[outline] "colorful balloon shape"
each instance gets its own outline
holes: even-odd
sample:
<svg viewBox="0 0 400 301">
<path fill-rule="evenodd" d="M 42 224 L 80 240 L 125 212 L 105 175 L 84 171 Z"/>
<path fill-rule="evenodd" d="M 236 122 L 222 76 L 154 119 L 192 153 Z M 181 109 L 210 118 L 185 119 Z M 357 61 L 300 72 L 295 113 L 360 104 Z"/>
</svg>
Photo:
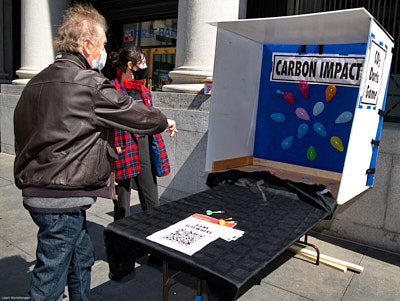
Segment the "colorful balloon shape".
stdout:
<svg viewBox="0 0 400 301">
<path fill-rule="evenodd" d="M 310 146 L 307 151 L 307 159 L 310 161 L 312 161 L 316 159 L 317 154 L 315 148 L 312 146 Z"/>
<path fill-rule="evenodd" d="M 298 107 L 300 108 L 297 108 L 295 112 L 298 118 L 305 120 L 310 120 L 310 118 L 307 112 L 304 108 Z"/>
<path fill-rule="evenodd" d="M 308 98 L 309 94 L 309 86 L 307 82 L 303 80 L 299 82 L 299 89 L 301 93 L 302 93 L 305 98 Z"/>
<path fill-rule="evenodd" d="M 299 125 L 297 134 L 297 138 L 300 139 L 307 133 L 309 128 L 307 124 L 305 123 L 303 123 Z"/>
<path fill-rule="evenodd" d="M 343 112 L 339 115 L 335 121 L 336 124 L 339 124 L 348 122 L 352 119 L 353 115 L 350 111 L 345 111 Z"/>
<path fill-rule="evenodd" d="M 336 92 L 336 86 L 334 85 L 329 85 L 326 89 L 325 93 L 326 99 L 327 103 L 328 102 L 335 96 Z"/>
<path fill-rule="evenodd" d="M 344 149 L 343 144 L 340 138 L 336 136 L 332 136 L 330 140 L 332 146 L 336 149 L 341 152 L 343 152 Z"/>
<path fill-rule="evenodd" d="M 313 128 L 316 133 L 324 137 L 327 135 L 326 129 L 325 128 L 323 124 L 319 122 L 315 122 L 313 125 Z"/>
<path fill-rule="evenodd" d="M 323 112 L 324 108 L 324 103 L 322 102 L 319 102 L 315 103 L 315 104 L 313 108 L 313 115 L 316 116 L 317 116 Z"/>
<path fill-rule="evenodd" d="M 281 148 L 285 150 L 290 148 L 293 142 L 293 136 L 290 136 L 286 138 L 282 141 L 281 146 Z"/>
<path fill-rule="evenodd" d="M 294 104 L 294 97 L 292 93 L 290 92 L 286 92 L 285 91 L 284 96 L 285 101 L 289 103 L 290 104 Z"/>
<path fill-rule="evenodd" d="M 281 113 L 274 113 L 270 115 L 271 119 L 275 121 L 275 122 L 279 122 L 280 123 L 285 121 L 285 116 Z"/>
</svg>

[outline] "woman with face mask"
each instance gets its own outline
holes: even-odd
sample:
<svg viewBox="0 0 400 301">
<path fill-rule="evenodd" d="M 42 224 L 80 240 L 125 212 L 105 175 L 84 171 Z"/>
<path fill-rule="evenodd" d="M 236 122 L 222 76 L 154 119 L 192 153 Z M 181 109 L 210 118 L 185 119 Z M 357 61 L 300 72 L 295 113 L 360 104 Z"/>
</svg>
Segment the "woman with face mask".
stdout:
<svg viewBox="0 0 400 301">
<path fill-rule="evenodd" d="M 116 162 L 115 174 L 117 199 L 114 202 L 114 221 L 130 215 L 130 196 L 131 192 L 132 178 L 134 179 L 138 190 L 139 198 L 141 205 L 143 211 L 159 205 L 158 192 L 156 176 L 163 176 L 168 175 L 170 171 L 170 167 L 166 150 L 161 134 L 153 135 L 139 135 L 125 131 L 115 129 L 115 145 L 119 154 L 119 158 Z M 111 65 L 117 69 L 117 76 L 112 82 L 121 93 L 133 97 L 136 101 L 141 102 L 146 106 L 152 106 L 152 101 L 151 92 L 144 85 L 148 72 L 145 56 L 139 47 L 129 47 L 121 49 L 119 52 L 112 52 L 110 55 Z M 176 130 L 169 135 L 174 135 Z"/>
</svg>

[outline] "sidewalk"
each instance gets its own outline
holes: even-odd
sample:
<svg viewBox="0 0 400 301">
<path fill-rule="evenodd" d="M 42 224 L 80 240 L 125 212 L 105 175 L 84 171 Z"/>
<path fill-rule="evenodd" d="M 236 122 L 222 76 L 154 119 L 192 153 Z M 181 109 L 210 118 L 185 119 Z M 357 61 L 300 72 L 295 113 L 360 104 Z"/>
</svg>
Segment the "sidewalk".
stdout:
<svg viewBox="0 0 400 301">
<path fill-rule="evenodd" d="M 242 301 L 251 301 L 270 300 L 274 301 L 311 300 L 319 301 L 360 300 L 400 301 L 400 255 L 318 234 L 314 234 L 309 237 L 309 242 L 316 244 L 323 254 L 363 266 L 365 272 L 359 273 L 348 271 L 344 273 L 323 265 L 317 266 L 310 261 L 286 251 L 270 264 L 269 274 L 261 281 L 260 285 L 255 285 L 237 300 Z M 14 156 L 0 153 L 0 294 L 1 300 L 21 300 L 26 294 L 29 288 L 30 274 L 34 266 L 37 228 L 22 205 L 21 193 L 14 185 L 12 172 Z M 97 301 L 127 300 L 150 301 L 162 300 L 162 270 L 160 266 L 150 264 L 146 258 L 139 259 L 136 271 L 119 282 L 108 280 L 108 265 L 103 240 L 103 230 L 113 219 L 112 215 L 113 209 L 112 201 L 99 198 L 94 206 L 87 211 L 88 228 L 94 245 L 96 260 L 92 270 L 92 300 Z M 196 279 L 188 274 L 181 273 L 169 282 L 169 301 L 176 301 L 196 300 Z M 131 213 L 140 210 L 135 192 Z M 205 288 L 203 300 L 207 300 L 207 289 Z M 67 296 L 63 300 L 69 300 Z"/>
</svg>

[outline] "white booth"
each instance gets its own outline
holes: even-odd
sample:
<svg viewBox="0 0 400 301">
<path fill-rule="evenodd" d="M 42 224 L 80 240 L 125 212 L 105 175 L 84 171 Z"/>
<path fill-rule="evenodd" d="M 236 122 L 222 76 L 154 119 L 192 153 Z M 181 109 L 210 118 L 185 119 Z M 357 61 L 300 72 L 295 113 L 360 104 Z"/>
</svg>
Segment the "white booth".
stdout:
<svg viewBox="0 0 400 301">
<path fill-rule="evenodd" d="M 206 162 L 206 171 L 219 171 L 234 168 L 250 171 L 266 170 L 282 178 L 312 184 L 324 184 L 337 199 L 338 204 L 343 204 L 373 185 L 376 161 L 392 57 L 393 39 L 367 10 L 361 8 L 303 15 L 209 23 L 217 27 L 217 36 Z"/>
</svg>

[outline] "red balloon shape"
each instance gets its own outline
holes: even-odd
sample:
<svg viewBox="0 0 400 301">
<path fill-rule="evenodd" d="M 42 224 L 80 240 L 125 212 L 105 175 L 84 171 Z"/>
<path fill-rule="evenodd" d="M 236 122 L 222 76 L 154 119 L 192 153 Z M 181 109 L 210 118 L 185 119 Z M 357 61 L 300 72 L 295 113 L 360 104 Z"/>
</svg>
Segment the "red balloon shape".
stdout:
<svg viewBox="0 0 400 301">
<path fill-rule="evenodd" d="M 299 82 L 299 89 L 301 93 L 302 93 L 305 98 L 308 98 L 309 94 L 309 86 L 307 82 L 302 80 L 302 81 Z"/>
<path fill-rule="evenodd" d="M 290 104 L 294 104 L 294 97 L 292 93 L 290 92 L 286 92 L 285 91 L 284 96 L 285 101 L 286 101 Z"/>
</svg>

